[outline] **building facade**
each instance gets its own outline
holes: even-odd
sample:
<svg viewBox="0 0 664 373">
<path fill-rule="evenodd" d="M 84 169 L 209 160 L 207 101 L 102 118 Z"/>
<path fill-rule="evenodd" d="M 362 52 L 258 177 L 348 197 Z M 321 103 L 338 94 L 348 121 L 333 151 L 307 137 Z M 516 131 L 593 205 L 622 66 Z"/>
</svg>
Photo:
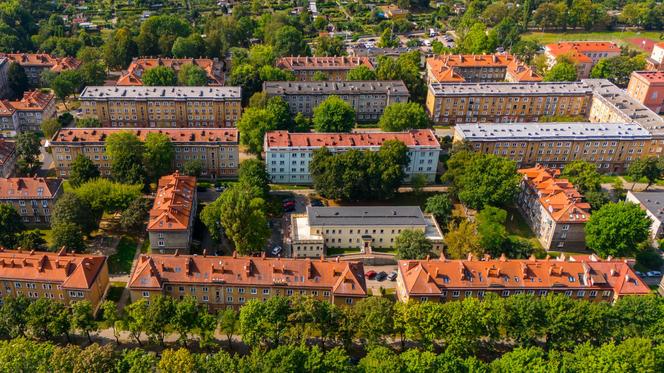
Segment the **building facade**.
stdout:
<svg viewBox="0 0 664 373">
<path fill-rule="evenodd" d="M 375 68 L 369 58 L 365 57 L 329 56 L 310 57 L 304 56 L 289 57 L 282 57 L 276 60 L 276 67 L 290 71 L 294 74 L 297 80 L 304 81 L 313 81 L 315 72 L 322 72 L 326 77 L 328 81 L 345 81 L 350 70 L 360 66 L 364 66 L 372 70 Z"/>
<path fill-rule="evenodd" d="M 203 170 L 200 176 L 209 179 L 227 179 L 236 177 L 239 164 L 239 133 L 237 129 L 169 129 L 137 128 L 129 129 L 95 128 L 63 128 L 54 135 L 50 142 L 57 175 L 68 178 L 72 163 L 79 154 L 86 156 L 98 167 L 102 175 L 107 177 L 111 175 L 111 159 L 106 155 L 105 140 L 110 134 L 121 132 L 132 132 L 142 140 L 150 133 L 162 133 L 169 137 L 175 151 L 175 157 L 172 167 L 172 171 L 182 169 L 187 162 L 197 160 L 203 162 Z"/>
<path fill-rule="evenodd" d="M 103 127 L 146 128 L 227 128 L 234 127 L 241 114 L 241 87 L 187 87 L 183 86 L 161 87 L 137 86 L 89 86 L 84 88 L 80 95 L 82 113 L 84 117 L 98 118 Z"/>
<path fill-rule="evenodd" d="M 646 58 L 646 70 L 664 70 L 664 42 L 660 42 L 654 44 L 650 57 Z"/>
<path fill-rule="evenodd" d="M 194 221 L 196 216 L 197 200 L 196 177 L 180 175 L 177 171 L 173 174 L 164 176 L 159 179 L 156 195 L 153 206 L 149 213 L 149 219 L 147 227 L 150 241 L 151 252 L 160 254 L 177 252 L 188 253 L 191 245 Z"/>
<path fill-rule="evenodd" d="M 15 178 L 0 178 L 0 203 L 4 203 L 12 205 L 17 211 L 26 225 L 37 226 L 48 225 L 50 221 L 52 209 L 56 202 L 63 192 L 63 179 L 32 177 L 17 177 Z"/>
<path fill-rule="evenodd" d="M 421 174 L 426 176 L 428 182 L 435 182 L 438 161 L 441 149 L 440 144 L 432 130 L 412 130 L 408 132 L 336 133 L 290 133 L 286 131 L 273 131 L 266 133 L 264 140 L 266 167 L 272 181 L 276 183 L 301 184 L 312 184 L 312 180 L 309 168 L 315 150 L 324 147 L 334 153 L 344 152 L 352 149 L 378 151 L 384 142 L 390 140 L 399 140 L 407 146 L 410 162 L 405 169 L 407 182 L 415 175 Z"/>
<path fill-rule="evenodd" d="M 186 65 L 194 65 L 200 67 L 206 72 L 208 79 L 207 85 L 212 86 L 220 86 L 224 85 L 225 77 L 225 62 L 216 58 L 212 59 L 204 58 L 133 58 L 127 69 L 117 81 L 115 85 L 122 86 L 143 86 L 142 76 L 145 71 L 149 69 L 161 66 L 167 67 L 173 70 L 177 75 L 181 68 Z"/>
<path fill-rule="evenodd" d="M 543 117 L 559 116 L 564 117 L 587 117 L 593 94 L 592 89 L 579 82 L 549 82 L 535 83 L 465 83 L 451 84 L 435 83 L 429 84 L 426 102 L 426 108 L 430 117 L 435 125 L 452 125 L 460 123 L 494 122 L 498 123 L 529 122 L 539 121 Z"/>
<path fill-rule="evenodd" d="M 17 132 L 34 131 L 41 131 L 41 122 L 55 117 L 57 113 L 56 110 L 55 97 L 54 93 L 36 90 L 25 92 L 21 100 L 9 102 L 15 110 L 17 114 L 18 124 Z"/>
<path fill-rule="evenodd" d="M 4 139 L 0 139 L 0 178 L 7 178 L 11 177 L 14 171 L 15 166 L 17 157 L 16 148 L 16 144 L 12 141 L 8 141 Z"/>
<path fill-rule="evenodd" d="M 8 74 L 10 63 L 9 59 L 4 57 L 0 57 L 0 99 L 5 99 L 11 92 L 10 86 L 9 88 Z"/>
<path fill-rule="evenodd" d="M 36 87 L 42 86 L 42 75 L 44 71 L 51 71 L 57 73 L 66 70 L 79 69 L 81 62 L 72 57 L 57 57 L 44 53 L 0 53 L 0 57 L 6 58 L 11 62 L 17 63 L 23 67 L 27 76 L 29 82 L 31 86 Z"/>
<path fill-rule="evenodd" d="M 427 83 L 449 83 L 472 82 L 500 82 L 504 81 L 515 82 L 535 82 L 542 81 L 542 77 L 536 73 L 528 66 L 522 63 L 515 57 L 509 54 L 494 54 L 490 55 L 439 55 L 427 58 L 426 63 Z"/>
<path fill-rule="evenodd" d="M 572 41 L 568 42 L 561 42 L 545 45 L 545 53 L 549 68 L 553 67 L 559 58 L 566 57 L 576 64 L 578 79 L 584 79 L 590 77 L 591 70 L 600 59 L 614 57 L 620 55 L 621 49 L 616 43 L 604 41 L 579 41 L 575 42 Z"/>
<path fill-rule="evenodd" d="M 414 230 L 424 232 L 426 237 L 431 241 L 434 250 L 440 250 L 443 245 L 443 234 L 435 219 L 432 215 L 423 213 L 418 206 L 379 206 L 327 207 L 318 207 L 308 206 L 305 214 L 295 214 L 291 216 L 291 232 L 290 236 L 291 256 L 296 257 L 316 257 L 326 254 L 326 248 L 355 248 L 366 254 L 370 254 L 373 249 L 385 249 L 394 248 L 396 238 L 405 230 Z"/>
<path fill-rule="evenodd" d="M 584 227 L 590 216 L 590 204 L 583 201 L 583 197 L 568 180 L 559 178 L 560 171 L 538 165 L 532 168 L 517 170 L 523 176 L 520 185 L 520 192 L 517 199 L 517 207 L 540 242 L 545 250 L 556 250 L 560 251 L 575 250 L 582 250 L 586 248 Z"/>
<path fill-rule="evenodd" d="M 651 221 L 650 236 L 653 240 L 659 240 L 663 234 L 663 227 L 662 222 L 664 219 L 664 192 L 657 190 L 652 190 L 640 192 L 636 192 L 631 190 L 627 192 L 626 201 L 637 204 L 644 210 Z"/>
<path fill-rule="evenodd" d="M 223 309 L 236 309 L 253 299 L 265 301 L 270 297 L 299 295 L 312 297 L 339 305 L 350 305 L 367 296 L 362 262 L 330 261 L 322 259 L 312 260 L 303 260 L 259 257 L 195 256 L 177 255 L 141 255 L 128 283 L 131 300 L 145 299 L 149 301 L 157 295 L 167 295 L 180 300 L 185 296 L 193 296 L 212 311 Z"/>
<path fill-rule="evenodd" d="M 300 113 L 311 118 L 316 107 L 330 96 L 335 95 L 341 98 L 354 108 L 356 115 L 356 121 L 365 122 L 377 121 L 382 114 L 385 107 L 393 103 L 409 101 L 409 93 L 403 81 L 345 81 L 339 82 L 317 81 L 271 81 L 263 83 L 263 90 L 268 97 L 281 96 L 289 105 L 292 114 Z"/>
<path fill-rule="evenodd" d="M 651 110 L 656 113 L 664 113 L 664 70 L 659 71 L 635 71 L 631 73 L 630 80 L 627 89 L 627 94 Z"/>
<path fill-rule="evenodd" d="M 95 314 L 109 286 L 109 279 L 107 257 L 85 254 L 71 254 L 62 249 L 58 252 L 40 252 L 21 250 L 6 250 L 0 247 L 0 280 L 4 285 L 4 289 L 0 294 L 0 304 L 8 297 L 24 296 L 30 299 L 46 298 L 69 305 L 74 302 L 86 300 L 91 302 Z"/>
<path fill-rule="evenodd" d="M 16 136 L 19 126 L 18 118 L 18 114 L 14 108 L 9 101 L 5 100 L 0 100 L 0 134 L 4 137 L 11 137 Z"/>
<path fill-rule="evenodd" d="M 575 160 L 583 160 L 597 165 L 599 171 L 605 173 L 623 173 L 631 161 L 659 154 L 661 145 L 654 141 L 652 135 L 637 123 L 582 123 L 522 123 L 506 125 L 502 124 L 461 124 L 454 127 L 454 142 L 466 141 L 477 152 L 490 153 L 508 158 L 515 161 L 519 167 L 531 167 L 537 164 L 553 168 L 563 168 L 565 164 Z"/>
<path fill-rule="evenodd" d="M 549 294 L 560 294 L 576 299 L 612 302 L 624 296 L 652 294 L 649 288 L 633 271 L 628 261 L 614 260 L 610 258 L 602 260 L 593 255 L 584 257 L 559 257 L 555 259 L 510 259 L 503 257 L 496 259 L 485 258 L 481 260 L 470 257 L 466 260 L 449 260 L 444 257 L 436 260 L 400 260 L 398 265 L 397 288 L 397 298 L 404 303 L 411 299 L 423 301 L 442 302 L 460 300 L 473 297 L 483 299 L 489 292 L 504 297 L 512 295 L 527 294 L 542 296 Z"/>
</svg>

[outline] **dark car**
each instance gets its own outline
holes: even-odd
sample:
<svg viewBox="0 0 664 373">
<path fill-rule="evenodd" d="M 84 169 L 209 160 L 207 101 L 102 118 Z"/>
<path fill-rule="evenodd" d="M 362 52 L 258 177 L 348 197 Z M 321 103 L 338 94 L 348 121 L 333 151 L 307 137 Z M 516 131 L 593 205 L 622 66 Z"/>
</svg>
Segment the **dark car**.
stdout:
<svg viewBox="0 0 664 373">
<path fill-rule="evenodd" d="M 387 279 L 390 281 L 395 281 L 397 277 L 397 271 L 392 271 L 388 276 L 387 274 Z"/>
<path fill-rule="evenodd" d="M 295 210 L 295 206 L 294 204 L 292 205 L 286 205 L 283 207 L 283 211 L 286 212 L 293 212 Z"/>
<path fill-rule="evenodd" d="M 375 279 L 378 281 L 382 281 L 386 279 L 388 275 L 387 274 L 386 272 L 382 271 L 376 275 Z"/>
<path fill-rule="evenodd" d="M 316 199 L 312 199 L 310 203 L 311 206 L 317 207 L 321 207 L 325 206 L 323 202 L 320 200 Z"/>
<path fill-rule="evenodd" d="M 376 273 L 374 270 L 370 270 L 365 273 L 365 277 L 368 279 L 371 279 L 377 275 L 377 271 Z"/>
<path fill-rule="evenodd" d="M 296 204 L 297 203 L 293 200 L 287 200 L 289 201 L 284 201 L 283 204 L 284 208 L 286 206 L 295 206 Z"/>
</svg>

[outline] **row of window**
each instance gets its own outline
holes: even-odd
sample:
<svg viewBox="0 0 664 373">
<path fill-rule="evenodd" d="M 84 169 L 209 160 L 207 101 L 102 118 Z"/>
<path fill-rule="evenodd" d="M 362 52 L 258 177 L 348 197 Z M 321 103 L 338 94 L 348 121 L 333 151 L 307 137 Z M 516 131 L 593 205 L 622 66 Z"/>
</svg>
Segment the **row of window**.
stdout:
<svg viewBox="0 0 664 373">
<path fill-rule="evenodd" d="M 515 295 L 524 294 L 544 296 L 548 294 L 549 290 L 529 290 L 504 290 L 500 293 L 504 298 L 512 294 Z M 473 296 L 484 297 L 486 292 L 483 290 L 474 291 L 468 290 L 464 292 L 464 297 L 468 298 Z M 583 290 L 578 290 L 576 293 L 576 297 L 580 298 L 585 297 L 587 291 Z M 452 298 L 459 298 L 462 291 L 456 290 L 451 292 Z M 598 291 L 594 290 L 588 292 L 589 297 L 593 298 L 598 295 Z M 609 297 L 613 293 L 610 291 L 602 291 L 602 297 Z M 572 296 L 575 292 L 572 290 L 567 290 L 563 293 L 567 296 Z M 448 297 L 448 291 L 441 291 L 441 297 Z M 430 298 L 422 297 L 421 300 L 425 301 Z"/>
</svg>

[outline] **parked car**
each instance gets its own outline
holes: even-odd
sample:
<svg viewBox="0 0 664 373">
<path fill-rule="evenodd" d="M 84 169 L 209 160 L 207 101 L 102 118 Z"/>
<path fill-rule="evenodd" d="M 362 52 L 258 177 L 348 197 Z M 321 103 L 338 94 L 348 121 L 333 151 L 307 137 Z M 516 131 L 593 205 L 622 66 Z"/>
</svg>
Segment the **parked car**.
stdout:
<svg viewBox="0 0 664 373">
<path fill-rule="evenodd" d="M 662 276 L 662 273 L 659 271 L 650 271 L 645 274 L 649 277 L 658 277 Z"/>
<path fill-rule="evenodd" d="M 220 193 L 224 191 L 225 188 L 222 186 L 216 186 L 215 189 L 216 192 L 220 192 Z"/>
<path fill-rule="evenodd" d="M 371 279 L 377 275 L 377 272 L 373 270 L 370 270 L 365 273 L 365 277 L 368 279 Z"/>
<path fill-rule="evenodd" d="M 293 206 L 297 203 L 293 200 L 286 200 L 283 202 L 283 206 L 293 205 Z"/>
<path fill-rule="evenodd" d="M 382 281 L 386 279 L 387 277 L 387 273 L 383 271 L 382 271 L 376 275 L 375 279 L 378 281 Z"/>
<path fill-rule="evenodd" d="M 635 274 L 640 277 L 644 277 L 644 274 L 639 271 L 635 271 Z"/>
<path fill-rule="evenodd" d="M 286 205 L 283 207 L 283 211 L 286 212 L 293 212 L 295 210 L 295 206 L 293 205 Z"/>
<path fill-rule="evenodd" d="M 317 207 L 321 207 L 325 206 L 323 202 L 321 200 L 317 199 L 311 199 L 310 204 L 312 206 Z"/>
<path fill-rule="evenodd" d="M 272 249 L 271 254 L 275 256 L 276 256 L 280 254 L 283 250 L 284 249 L 280 246 L 276 246 Z"/>
<path fill-rule="evenodd" d="M 388 276 L 387 274 L 387 279 L 390 281 L 395 281 L 397 277 L 397 271 L 392 271 Z"/>
</svg>

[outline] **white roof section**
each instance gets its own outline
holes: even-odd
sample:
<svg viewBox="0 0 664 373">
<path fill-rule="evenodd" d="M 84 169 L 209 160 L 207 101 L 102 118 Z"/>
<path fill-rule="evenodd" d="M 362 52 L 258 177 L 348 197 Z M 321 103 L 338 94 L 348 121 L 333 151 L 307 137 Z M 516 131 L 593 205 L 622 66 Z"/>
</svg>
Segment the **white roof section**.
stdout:
<svg viewBox="0 0 664 373">
<path fill-rule="evenodd" d="M 462 138 L 472 141 L 487 141 L 520 140 L 524 141 L 541 140 L 635 140 L 648 140 L 653 137 L 647 130 L 637 123 L 601 123 L 575 122 L 567 123 L 555 122 L 553 123 L 504 123 L 458 124 L 455 128 L 456 133 Z"/>
<path fill-rule="evenodd" d="M 592 88 L 581 82 L 531 82 L 527 83 L 523 82 L 518 83 L 500 82 L 486 82 L 484 83 L 431 83 L 428 88 L 437 96 L 495 96 L 499 95 L 512 96 L 524 96 L 550 94 L 569 96 L 592 95 Z"/>
<path fill-rule="evenodd" d="M 241 100 L 241 88 L 232 86 L 202 86 L 198 87 L 190 86 L 165 86 L 161 87 L 143 86 L 86 86 L 80 95 L 80 99 L 85 100 L 137 100 L 146 99 L 179 100 L 194 99 L 203 100 L 207 99 L 214 100 Z"/>
</svg>

